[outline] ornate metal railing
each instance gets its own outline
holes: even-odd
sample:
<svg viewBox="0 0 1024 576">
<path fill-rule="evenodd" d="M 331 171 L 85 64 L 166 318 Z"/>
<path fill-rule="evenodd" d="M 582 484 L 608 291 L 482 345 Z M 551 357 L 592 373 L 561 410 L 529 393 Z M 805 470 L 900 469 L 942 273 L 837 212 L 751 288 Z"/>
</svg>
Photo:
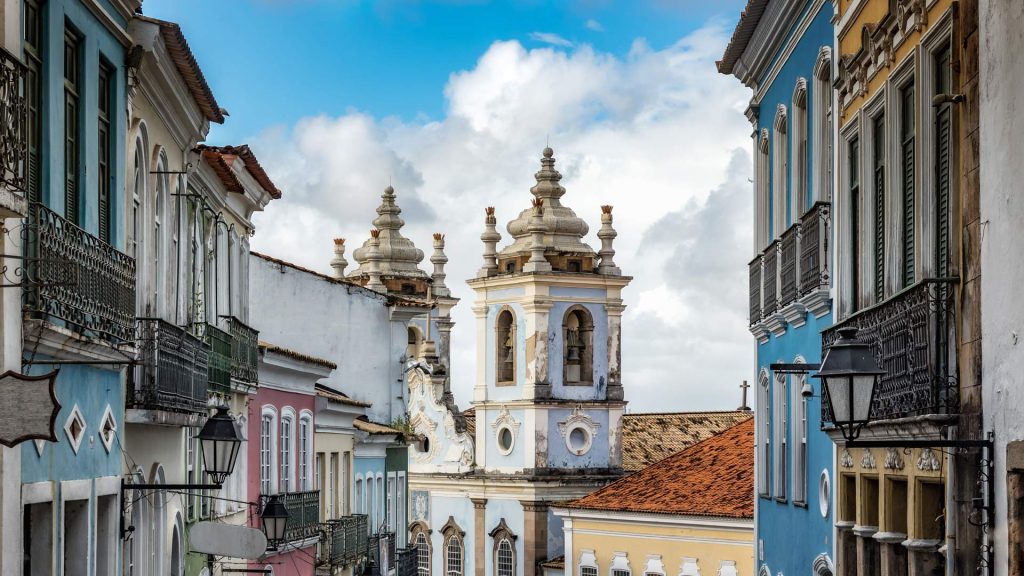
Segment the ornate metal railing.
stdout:
<svg viewBox="0 0 1024 576">
<path fill-rule="evenodd" d="M 871 412 L 872 420 L 892 419 L 930 414 L 956 414 L 959 409 L 959 394 L 955 352 L 950 344 L 955 341 L 955 303 L 954 296 L 957 279 L 926 279 L 870 308 L 864 310 L 823 332 L 822 339 L 823 351 L 838 338 L 838 330 L 845 327 L 859 328 L 858 338 L 871 343 L 880 366 L 886 373 L 879 379 Z M 831 425 L 832 416 L 826 392 L 822 402 L 822 426 Z"/>
<path fill-rule="evenodd" d="M 763 297 L 762 316 L 766 317 L 774 313 L 778 310 L 778 297 L 777 282 L 778 260 L 778 241 L 774 241 L 769 245 L 764 254 L 763 259 L 763 281 L 762 285 Z"/>
<path fill-rule="evenodd" d="M 762 256 L 758 255 L 749 264 L 749 295 L 750 299 L 749 319 L 751 326 L 761 321 L 761 278 Z"/>
<path fill-rule="evenodd" d="M 53 322 L 81 335 L 95 337 L 116 345 L 133 342 L 135 338 L 135 291 L 136 271 L 135 260 L 70 222 L 40 203 L 30 203 L 27 221 L 23 228 L 25 267 L 24 305 L 26 317 Z"/>
<path fill-rule="evenodd" d="M 283 493 L 278 495 L 285 506 L 289 515 L 285 535 L 286 541 L 298 541 L 320 535 L 321 531 L 321 526 L 319 522 L 319 513 L 320 491 L 316 490 Z M 269 496 L 260 494 L 259 501 L 259 509 L 263 509 Z"/>
<path fill-rule="evenodd" d="M 366 556 L 368 540 L 367 527 L 367 516 L 359 514 L 329 520 L 321 524 L 322 539 L 321 537 L 319 559 L 321 563 L 336 567 L 352 564 Z"/>
<path fill-rule="evenodd" d="M 781 238 L 779 274 L 779 282 L 781 287 L 779 297 L 779 304 L 783 307 L 795 301 L 798 296 L 798 260 L 800 224 L 796 223 L 783 233 Z"/>
<path fill-rule="evenodd" d="M 241 382 L 254 385 L 258 383 L 258 332 L 234 317 L 226 317 L 228 331 L 231 337 L 231 351 L 230 374 L 232 378 Z"/>
<path fill-rule="evenodd" d="M 231 373 L 232 339 L 230 334 L 209 323 L 200 322 L 192 325 L 192 332 L 202 339 L 206 345 L 209 353 L 208 362 L 208 385 L 210 391 L 227 394 L 231 388 Z"/>
<path fill-rule="evenodd" d="M 800 263 L 799 292 L 801 296 L 819 288 L 828 288 L 830 282 L 828 264 L 830 213 L 830 204 L 826 202 L 818 202 L 802 217 L 800 225 Z"/>
<path fill-rule="evenodd" d="M 396 559 L 396 535 L 392 532 L 383 531 L 369 535 L 368 544 L 369 556 L 375 562 L 378 567 L 382 567 L 382 562 L 386 562 L 389 568 L 394 568 Z M 382 552 L 382 541 L 384 550 Z M 386 572 L 381 570 L 382 574 Z"/>
<path fill-rule="evenodd" d="M 139 364 L 135 368 L 126 401 L 129 408 L 157 409 L 180 412 L 201 413 L 206 411 L 209 349 L 201 339 L 181 328 L 156 318 L 139 318 L 137 324 L 137 343 Z"/>
<path fill-rule="evenodd" d="M 398 550 L 395 564 L 396 576 L 417 576 L 418 566 L 418 562 L 417 549 L 413 546 L 407 548 Z"/>
<path fill-rule="evenodd" d="M 27 85 L 28 69 L 20 60 L 6 50 L 0 48 L 0 183 L 14 190 L 24 191 L 26 187 L 28 148 L 28 112 Z"/>
</svg>

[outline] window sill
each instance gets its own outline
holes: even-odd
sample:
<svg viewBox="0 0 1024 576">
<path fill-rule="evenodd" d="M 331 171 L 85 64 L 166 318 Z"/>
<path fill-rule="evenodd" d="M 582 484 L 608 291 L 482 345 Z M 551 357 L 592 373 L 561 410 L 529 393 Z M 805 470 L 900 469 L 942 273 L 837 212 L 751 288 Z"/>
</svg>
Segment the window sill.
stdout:
<svg viewBox="0 0 1024 576">
<path fill-rule="evenodd" d="M 564 382 L 563 385 L 569 387 L 593 387 L 593 382 Z"/>
<path fill-rule="evenodd" d="M 791 503 L 796 507 L 807 509 L 808 505 L 806 500 L 795 500 Z"/>
<path fill-rule="evenodd" d="M 516 383 L 515 381 L 503 381 L 499 382 L 496 382 L 495 385 L 497 387 L 513 387 L 517 384 Z"/>
</svg>

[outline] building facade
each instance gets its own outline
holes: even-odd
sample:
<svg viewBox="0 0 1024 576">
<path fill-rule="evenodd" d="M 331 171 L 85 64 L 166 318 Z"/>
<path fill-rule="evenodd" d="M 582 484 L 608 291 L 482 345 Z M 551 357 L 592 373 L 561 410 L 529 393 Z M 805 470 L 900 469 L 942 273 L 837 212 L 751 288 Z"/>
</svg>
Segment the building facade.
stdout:
<svg viewBox="0 0 1024 576">
<path fill-rule="evenodd" d="M 833 52 L 832 3 L 820 0 L 750 0 L 718 65 L 719 72 L 734 75 L 754 91 L 746 115 L 753 125 L 754 183 L 754 258 L 750 263 L 750 331 L 758 341 L 755 385 L 757 432 L 757 574 L 830 574 L 834 573 L 832 488 L 834 481 L 833 443 L 821 429 L 821 385 L 802 370 L 773 370 L 772 364 L 817 364 L 821 357 L 821 331 L 833 323 L 832 292 L 834 275 L 830 251 L 833 245 L 832 205 L 833 197 Z"/>
</svg>

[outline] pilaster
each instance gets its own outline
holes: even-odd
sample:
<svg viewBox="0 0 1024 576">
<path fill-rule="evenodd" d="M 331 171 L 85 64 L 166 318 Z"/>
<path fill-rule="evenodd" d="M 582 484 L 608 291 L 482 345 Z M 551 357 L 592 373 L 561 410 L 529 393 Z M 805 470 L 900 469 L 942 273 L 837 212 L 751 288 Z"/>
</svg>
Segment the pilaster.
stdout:
<svg viewBox="0 0 1024 576">
<path fill-rule="evenodd" d="M 481 498 L 471 498 L 474 508 L 474 570 L 475 576 L 486 576 L 486 555 L 485 551 L 486 541 L 486 511 L 487 499 Z"/>
<path fill-rule="evenodd" d="M 547 557 L 547 516 L 548 504 L 543 501 L 520 501 L 524 512 L 524 536 L 523 540 L 524 552 L 524 576 L 539 576 L 539 562 Z"/>
</svg>

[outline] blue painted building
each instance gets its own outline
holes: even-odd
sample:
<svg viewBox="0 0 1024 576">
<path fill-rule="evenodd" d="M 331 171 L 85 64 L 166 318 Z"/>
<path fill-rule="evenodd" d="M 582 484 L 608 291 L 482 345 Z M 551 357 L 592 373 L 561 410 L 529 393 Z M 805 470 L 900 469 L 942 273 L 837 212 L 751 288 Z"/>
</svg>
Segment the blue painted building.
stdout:
<svg viewBox="0 0 1024 576">
<path fill-rule="evenodd" d="M 757 555 L 758 575 L 833 574 L 833 443 L 820 427 L 821 405 L 820 383 L 808 374 L 771 369 L 772 364 L 819 363 L 822 331 L 833 323 L 829 250 L 832 244 L 830 210 L 833 177 L 832 164 L 832 54 L 833 36 L 831 3 L 820 0 L 749 0 L 718 68 L 721 73 L 734 75 L 754 91 L 747 114 L 753 126 L 755 209 L 755 253 L 750 265 L 750 330 L 757 340 L 756 395 L 756 493 Z"/>
<path fill-rule="evenodd" d="M 126 1 L 26 0 L 20 3 L 23 61 L 27 64 L 28 130 L 27 194 L 29 205 L 21 236 L 27 271 L 24 289 L 23 370 L 37 375 L 59 368 L 55 392 L 61 408 L 55 424 L 56 442 L 26 442 L 20 447 L 23 530 L 20 536 L 24 574 L 110 575 L 121 572 L 120 491 L 126 360 L 133 356 L 135 261 L 125 254 L 125 157 L 127 23 L 139 3 Z"/>
</svg>

